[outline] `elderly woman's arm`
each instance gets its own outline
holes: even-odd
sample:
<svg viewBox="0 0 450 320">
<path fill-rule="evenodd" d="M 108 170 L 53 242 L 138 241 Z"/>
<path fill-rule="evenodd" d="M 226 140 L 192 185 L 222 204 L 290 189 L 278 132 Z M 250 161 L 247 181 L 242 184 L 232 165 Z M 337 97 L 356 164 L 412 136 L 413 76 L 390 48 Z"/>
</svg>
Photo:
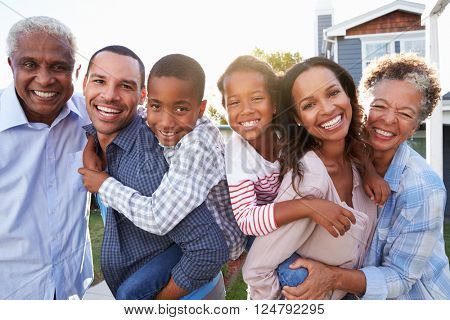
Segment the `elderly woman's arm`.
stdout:
<svg viewBox="0 0 450 320">
<path fill-rule="evenodd" d="M 410 291 L 415 282 L 420 279 L 438 240 L 442 236 L 443 220 L 443 214 L 445 206 L 446 193 L 444 189 L 433 189 L 429 193 L 420 206 L 414 208 L 410 208 L 405 204 L 397 220 L 408 217 L 409 221 L 396 221 L 396 223 L 404 223 L 401 233 L 395 238 L 387 255 L 383 256 L 381 266 L 376 267 L 371 266 L 361 269 L 364 273 L 366 277 L 367 283 L 366 293 L 363 298 L 368 299 L 394 299 Z"/>
<path fill-rule="evenodd" d="M 291 265 L 292 268 L 298 268 L 303 267 L 308 269 L 308 277 L 302 284 L 296 287 L 283 287 L 282 294 L 289 300 L 320 300 L 325 298 L 330 291 L 339 289 L 348 292 L 358 295 L 364 295 L 366 288 L 366 279 L 364 273 L 359 270 L 346 269 L 338 267 L 329 266 L 313 260 L 300 258 Z"/>
<path fill-rule="evenodd" d="M 402 212 L 399 218 L 410 217 L 410 221 L 396 222 L 405 224 L 400 234 L 395 238 L 389 251 L 383 258 L 380 266 L 370 266 L 357 270 L 350 270 L 327 266 L 311 260 L 299 260 L 295 267 L 308 267 L 309 276 L 303 284 L 296 288 L 284 287 L 284 292 L 289 299 L 313 299 L 318 297 L 322 291 L 332 289 L 339 289 L 359 295 L 363 295 L 363 299 L 394 299 L 408 292 L 415 283 L 422 275 L 425 266 L 428 262 L 436 243 L 441 236 L 442 228 L 442 215 L 444 208 L 446 195 L 444 190 L 433 190 L 421 205 L 415 208 L 407 208 L 408 213 Z"/>
</svg>

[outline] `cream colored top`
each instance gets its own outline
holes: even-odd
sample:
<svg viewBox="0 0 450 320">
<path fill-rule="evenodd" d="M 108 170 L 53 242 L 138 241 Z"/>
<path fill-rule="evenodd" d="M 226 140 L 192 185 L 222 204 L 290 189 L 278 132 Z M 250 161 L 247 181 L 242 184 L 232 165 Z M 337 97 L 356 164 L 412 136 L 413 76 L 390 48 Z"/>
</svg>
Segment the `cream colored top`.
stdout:
<svg viewBox="0 0 450 320">
<path fill-rule="evenodd" d="M 361 177 L 353 164 L 353 193 L 352 198 L 353 208 L 342 202 L 322 160 L 312 151 L 308 151 L 300 161 L 303 172 L 303 177 L 297 188 L 303 197 L 308 196 L 332 201 L 353 212 L 357 221 L 345 235 L 334 238 L 322 227 L 310 219 L 302 219 L 283 226 L 267 235 L 256 238 L 247 257 L 243 270 L 244 281 L 249 285 L 251 299 L 279 299 L 281 295 L 281 290 L 276 271 L 277 266 L 296 252 L 302 257 L 316 260 L 329 265 L 351 268 L 359 268 L 362 264 L 375 227 L 376 217 L 376 206 L 366 195 L 361 182 Z M 291 183 L 292 179 L 292 170 L 283 179 L 275 202 L 301 198 L 294 190 Z M 339 299 L 343 297 L 345 292 L 330 293 L 330 298 Z"/>
</svg>

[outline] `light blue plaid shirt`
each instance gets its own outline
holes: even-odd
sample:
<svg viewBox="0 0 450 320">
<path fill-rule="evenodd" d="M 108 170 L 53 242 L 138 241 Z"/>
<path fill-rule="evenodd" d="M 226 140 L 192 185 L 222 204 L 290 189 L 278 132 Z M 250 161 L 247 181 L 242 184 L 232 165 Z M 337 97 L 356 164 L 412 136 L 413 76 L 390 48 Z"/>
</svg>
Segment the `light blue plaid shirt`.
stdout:
<svg viewBox="0 0 450 320">
<path fill-rule="evenodd" d="M 442 181 L 439 177 L 428 165 L 422 157 L 404 142 L 399 147 L 388 169 L 384 178 L 389 183 L 392 193 L 385 205 L 379 211 L 379 221 L 362 269 L 366 277 L 366 292 L 362 299 L 450 299 L 450 280 L 449 263 L 445 251 L 443 235 L 443 219 L 446 197 L 446 191 Z"/>
</svg>

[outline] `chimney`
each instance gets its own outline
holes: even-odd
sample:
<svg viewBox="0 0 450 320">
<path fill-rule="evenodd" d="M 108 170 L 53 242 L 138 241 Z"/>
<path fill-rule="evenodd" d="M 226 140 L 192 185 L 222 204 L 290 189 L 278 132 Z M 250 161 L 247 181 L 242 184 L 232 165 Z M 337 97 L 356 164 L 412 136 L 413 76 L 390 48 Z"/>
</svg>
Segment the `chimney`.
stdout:
<svg viewBox="0 0 450 320">
<path fill-rule="evenodd" d="M 315 56 L 326 56 L 323 35 L 323 31 L 328 28 L 332 26 L 333 20 L 333 8 L 331 0 L 316 0 L 315 17 Z"/>
</svg>

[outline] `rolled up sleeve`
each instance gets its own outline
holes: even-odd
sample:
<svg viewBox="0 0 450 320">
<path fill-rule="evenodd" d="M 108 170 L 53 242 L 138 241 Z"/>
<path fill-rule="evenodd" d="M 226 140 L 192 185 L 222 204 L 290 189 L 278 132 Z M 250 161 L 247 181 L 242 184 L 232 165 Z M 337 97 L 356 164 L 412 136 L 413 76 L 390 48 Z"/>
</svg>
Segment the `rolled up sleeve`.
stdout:
<svg viewBox="0 0 450 320">
<path fill-rule="evenodd" d="M 365 294 L 361 299 L 368 300 L 385 300 L 387 297 L 388 291 L 384 273 L 382 272 L 381 268 L 371 266 L 360 269 L 365 274 L 366 280 L 366 290 Z"/>
</svg>

